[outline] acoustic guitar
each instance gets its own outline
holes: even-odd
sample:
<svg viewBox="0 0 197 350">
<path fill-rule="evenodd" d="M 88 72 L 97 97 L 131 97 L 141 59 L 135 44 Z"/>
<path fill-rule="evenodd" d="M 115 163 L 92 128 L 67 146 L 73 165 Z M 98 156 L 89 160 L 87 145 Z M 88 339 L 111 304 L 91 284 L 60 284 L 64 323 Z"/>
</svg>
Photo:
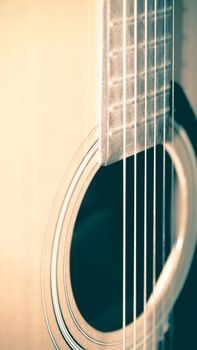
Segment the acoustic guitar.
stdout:
<svg viewBox="0 0 197 350">
<path fill-rule="evenodd" d="M 174 0 L 2 0 L 0 4 L 0 86 L 1 141 L 0 156 L 1 168 L 0 209 L 1 213 L 0 264 L 1 268 L 0 309 L 0 349 L 5 350 L 69 349 L 76 350 L 141 350 L 168 349 L 173 308 L 188 275 L 196 245 L 197 172 L 196 157 L 189 136 L 175 118 L 174 59 Z"/>
</svg>

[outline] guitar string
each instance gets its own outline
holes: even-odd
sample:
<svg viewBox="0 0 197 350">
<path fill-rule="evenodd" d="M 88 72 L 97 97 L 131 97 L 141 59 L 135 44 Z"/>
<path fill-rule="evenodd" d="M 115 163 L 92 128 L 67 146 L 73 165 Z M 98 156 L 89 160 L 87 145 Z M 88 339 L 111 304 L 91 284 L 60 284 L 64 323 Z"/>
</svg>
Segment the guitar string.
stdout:
<svg viewBox="0 0 197 350">
<path fill-rule="evenodd" d="M 174 54 L 175 34 L 175 5 L 174 0 L 172 0 L 172 9 L 173 7 L 172 14 L 172 103 L 171 109 L 172 111 L 172 133 L 171 137 L 172 139 L 171 141 L 174 149 L 175 136 L 174 131 L 175 133 L 175 125 L 174 104 L 174 66 L 175 62 L 174 58 L 175 58 Z M 174 223 L 173 221 L 175 217 L 174 213 L 175 205 L 175 197 L 174 199 L 175 193 L 175 173 L 174 168 L 172 162 L 171 169 L 171 220 L 171 247 L 172 249 L 174 234 Z M 170 350 L 173 350 L 174 344 L 174 321 L 173 308 L 172 310 L 170 320 L 170 329 L 169 333 L 170 343 Z"/>
<path fill-rule="evenodd" d="M 155 11 L 154 20 L 154 146 L 153 175 L 153 272 L 152 270 L 153 276 L 152 275 L 153 283 L 153 298 L 155 299 L 155 295 L 156 275 L 156 221 L 156 159 L 156 135 L 157 137 L 156 130 L 156 123 L 157 95 L 156 91 L 157 87 L 157 72 L 156 68 L 157 60 L 157 0 L 155 0 L 154 5 L 154 13 Z M 156 348 L 156 339 L 155 330 L 156 326 L 155 313 L 156 312 L 155 307 L 155 301 L 154 299 L 154 303 L 152 317 L 152 349 L 155 350 Z"/>
<path fill-rule="evenodd" d="M 126 98 L 127 94 L 126 77 L 127 70 L 126 68 L 127 60 L 126 58 L 127 40 L 126 36 L 127 32 L 126 23 L 127 11 L 126 4 L 126 0 L 123 0 L 123 32 L 122 30 L 123 36 L 123 58 L 122 56 L 123 62 L 123 308 L 122 312 L 123 326 L 123 350 L 127 349 L 126 348 Z"/>
<path fill-rule="evenodd" d="M 148 86 L 147 79 L 147 74 L 148 64 L 147 59 L 148 57 L 147 52 L 148 30 L 148 15 L 147 0 L 145 0 L 145 58 L 144 56 L 145 62 L 145 75 L 144 79 L 145 97 L 145 140 L 144 161 L 144 283 L 143 281 L 144 287 L 143 305 L 144 313 L 144 326 L 143 324 L 144 329 L 143 344 L 143 349 L 146 350 L 147 320 L 147 266 L 147 84 Z"/>
<path fill-rule="evenodd" d="M 134 0 L 134 45 L 135 49 L 134 58 L 134 75 L 135 79 L 134 84 L 134 239 L 133 244 L 134 244 L 133 248 L 134 252 L 133 263 L 133 349 L 135 350 L 137 349 L 136 334 L 136 327 L 137 305 L 137 251 L 137 86 L 137 67 L 138 69 L 137 60 L 138 55 L 137 48 L 138 39 L 137 26 L 137 17 L 138 15 L 137 0 Z"/>
<path fill-rule="evenodd" d="M 164 0 L 164 53 L 164 86 L 163 107 L 163 158 L 163 170 L 162 183 L 163 187 L 162 192 L 162 241 L 162 270 L 165 264 L 166 255 L 165 251 L 166 247 L 166 154 L 165 150 L 166 136 L 166 38 L 167 34 L 166 29 L 166 0 Z M 161 349 L 164 350 L 165 348 L 166 343 L 165 339 L 165 335 L 164 333 L 161 345 Z M 162 305 L 162 313 L 164 312 L 165 308 L 165 300 Z"/>
</svg>

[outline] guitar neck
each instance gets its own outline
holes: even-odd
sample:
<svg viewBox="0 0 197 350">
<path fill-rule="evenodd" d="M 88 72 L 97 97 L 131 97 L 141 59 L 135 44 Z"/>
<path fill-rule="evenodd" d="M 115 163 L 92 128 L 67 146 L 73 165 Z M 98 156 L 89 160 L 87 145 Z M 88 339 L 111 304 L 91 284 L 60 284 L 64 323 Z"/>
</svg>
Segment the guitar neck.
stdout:
<svg viewBox="0 0 197 350">
<path fill-rule="evenodd" d="M 127 8 L 126 21 L 123 20 L 123 2 L 119 0 L 104 0 L 103 19 L 103 24 L 104 28 L 103 33 L 104 46 L 103 53 L 103 84 L 102 89 L 103 93 L 102 106 L 102 163 L 106 165 L 114 162 L 123 158 L 123 132 L 125 124 L 123 122 L 123 106 L 125 102 L 126 116 L 126 155 L 130 156 L 152 146 L 163 142 L 163 133 L 168 134 L 168 127 L 170 116 L 170 83 L 172 79 L 172 27 L 173 15 L 172 0 L 160 0 L 156 2 L 152 0 L 147 0 L 147 9 L 143 0 L 138 1 L 137 9 L 134 9 L 134 1 L 127 2 Z M 123 73 L 124 54 L 126 57 L 126 74 Z M 123 97 L 123 89 L 124 83 L 126 92 L 126 103 Z M 126 33 L 126 47 L 124 51 L 124 33 Z M 145 131 L 147 134 L 147 141 L 145 145 Z"/>
</svg>

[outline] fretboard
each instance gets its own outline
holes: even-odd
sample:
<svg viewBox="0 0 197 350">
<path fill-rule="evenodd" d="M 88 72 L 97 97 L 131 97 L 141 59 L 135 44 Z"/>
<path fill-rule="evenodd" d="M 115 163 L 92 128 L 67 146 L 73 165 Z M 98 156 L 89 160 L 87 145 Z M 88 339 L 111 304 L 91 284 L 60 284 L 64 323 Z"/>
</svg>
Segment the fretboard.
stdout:
<svg viewBox="0 0 197 350">
<path fill-rule="evenodd" d="M 147 141 L 146 147 L 149 148 L 153 146 L 154 142 L 154 132 L 156 132 L 156 143 L 162 143 L 163 139 L 163 130 L 165 127 L 167 135 L 169 118 L 170 116 L 170 85 L 172 73 L 172 0 L 157 0 L 157 7 L 155 12 L 155 0 L 148 0 L 147 5 L 147 13 L 145 10 L 145 0 L 137 0 L 137 16 L 134 16 L 134 0 L 127 0 L 127 16 L 126 23 L 123 23 L 123 0 L 104 0 L 104 22 L 103 81 L 103 102 L 102 125 L 102 164 L 108 164 L 123 158 L 123 85 L 126 79 L 126 154 L 129 156 L 141 151 L 145 148 L 144 140 L 145 128 L 146 123 Z M 123 83 L 123 25 L 126 26 L 126 77 Z M 136 144 L 134 148 L 134 137 L 135 127 L 137 136 Z M 134 69 L 135 65 L 134 62 L 137 52 L 137 70 Z M 135 32 L 137 26 L 137 35 Z M 137 37 L 137 46 L 135 39 Z M 147 111 L 145 114 L 145 105 Z M 137 88 L 137 92 L 133 91 Z"/>
</svg>

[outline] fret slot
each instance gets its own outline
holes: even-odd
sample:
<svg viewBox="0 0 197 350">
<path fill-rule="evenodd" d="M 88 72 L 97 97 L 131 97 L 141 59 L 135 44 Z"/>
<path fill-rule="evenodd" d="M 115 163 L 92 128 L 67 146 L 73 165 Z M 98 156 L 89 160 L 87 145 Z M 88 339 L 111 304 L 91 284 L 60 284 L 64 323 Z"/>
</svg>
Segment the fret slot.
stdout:
<svg viewBox="0 0 197 350">
<path fill-rule="evenodd" d="M 172 29 L 172 15 L 171 11 L 167 13 L 166 14 L 166 32 L 164 36 L 164 13 L 162 12 L 160 16 L 158 14 L 157 19 L 157 41 L 160 40 L 164 39 L 164 37 L 168 37 L 171 35 Z M 111 50 L 115 50 L 118 49 L 122 50 L 123 43 L 122 40 L 122 31 L 123 27 L 122 24 L 114 26 L 110 27 L 110 46 Z M 129 49 L 130 51 L 134 44 L 134 23 L 133 22 L 127 24 L 127 41 L 128 51 Z M 138 21 L 138 45 L 143 44 L 144 46 L 145 42 L 145 22 L 143 18 L 142 20 Z M 155 35 L 154 30 L 155 17 L 150 17 L 148 21 L 148 43 L 155 40 L 154 35 Z"/>
<path fill-rule="evenodd" d="M 110 82 L 113 79 L 121 79 L 122 77 L 122 52 L 117 54 L 109 57 Z M 157 43 L 157 66 L 164 65 L 164 41 Z M 138 73 L 142 73 L 145 69 L 144 64 L 145 52 L 145 48 L 143 47 L 138 50 Z M 134 52 L 129 52 L 131 53 L 127 53 L 127 75 L 133 75 L 134 73 Z M 154 66 L 154 45 L 152 45 L 148 47 L 148 70 L 152 69 Z M 167 65 L 171 63 L 171 56 L 172 48 L 171 37 L 170 40 L 166 42 L 166 57 L 165 64 Z"/>
<path fill-rule="evenodd" d="M 153 123 L 159 119 L 163 119 L 164 113 L 165 111 L 166 120 L 169 120 L 170 112 L 170 111 L 171 110 L 167 109 L 162 113 L 158 113 L 154 115 L 154 113 L 147 121 L 147 125 L 151 123 Z M 123 127 L 121 126 L 118 127 L 109 129 L 109 133 L 110 137 L 112 137 L 117 134 L 122 134 L 123 132 Z M 126 127 L 127 130 L 134 129 L 135 127 L 134 123 L 128 123 Z M 145 121 L 144 119 L 142 120 L 137 122 L 136 124 L 137 128 L 142 125 L 145 125 Z"/>
<path fill-rule="evenodd" d="M 123 78 L 111 79 L 109 83 L 109 85 L 110 87 L 117 84 L 122 83 Z M 159 70 L 163 71 L 165 66 L 167 70 L 168 69 L 171 68 L 171 64 L 170 63 L 168 64 L 158 66 L 158 64 L 156 68 L 158 70 Z M 127 81 L 135 79 L 135 75 L 134 74 L 130 75 L 127 74 L 126 79 Z M 143 71 L 137 74 L 137 79 L 139 79 L 145 76 L 145 71 Z M 151 68 L 147 70 L 147 74 L 150 74 L 154 72 L 155 71 L 155 67 L 151 67 Z"/>
<path fill-rule="evenodd" d="M 109 106 L 109 109 L 110 111 L 116 109 L 122 108 L 123 103 L 119 103 Z M 134 104 L 135 100 L 134 97 L 126 101 L 126 106 Z M 144 100 L 145 98 L 145 96 L 144 95 L 140 96 L 138 95 L 137 99 L 137 103 Z M 161 90 L 157 90 L 156 95 L 157 96 L 163 94 L 164 94 L 164 90 L 162 88 Z M 153 92 L 147 96 L 147 98 L 148 100 L 155 97 L 155 93 Z M 167 95 L 167 93 L 170 89 L 170 87 L 168 87 L 169 88 L 166 88 L 165 92 Z"/>
<path fill-rule="evenodd" d="M 109 91 L 109 104 L 112 108 L 114 104 L 121 103 L 123 99 L 123 86 L 122 79 L 119 83 L 111 85 Z M 164 87 L 164 81 L 166 85 L 166 86 L 170 86 L 171 76 L 171 67 L 170 65 L 166 67 L 165 76 L 164 78 L 164 66 L 161 70 L 161 68 L 157 68 L 156 71 L 156 84 L 157 90 L 162 90 Z M 147 93 L 148 95 L 153 93 L 154 91 L 154 83 L 155 73 L 154 69 L 151 69 L 147 74 Z M 145 76 L 144 74 L 140 76 L 137 77 L 138 81 L 137 88 L 138 86 L 138 91 L 137 93 L 139 98 L 141 98 L 145 93 Z M 134 84 L 135 80 L 133 75 L 133 79 L 127 80 L 127 100 L 131 99 L 132 96 L 134 96 Z"/>
<path fill-rule="evenodd" d="M 165 10 L 167 11 L 162 10 L 158 10 L 156 14 L 158 18 L 159 17 L 164 16 L 165 13 L 167 14 L 172 12 L 172 7 L 170 6 Z M 111 22 L 110 22 L 109 26 L 111 27 L 115 26 L 119 26 L 123 24 L 123 22 L 122 18 L 118 19 L 115 19 Z M 152 12 L 148 12 L 148 22 L 150 18 L 155 18 L 155 11 L 153 10 Z M 138 15 L 138 21 L 144 21 L 145 19 L 145 14 L 143 13 L 140 15 Z M 134 16 L 128 17 L 127 15 L 127 24 L 134 22 Z"/>
<path fill-rule="evenodd" d="M 147 45 L 148 48 L 156 45 L 157 46 L 161 43 L 172 41 L 172 37 L 170 36 L 166 36 L 164 39 L 164 37 L 154 40 L 148 42 Z M 122 54 L 123 50 L 121 46 L 120 48 L 118 48 L 114 49 L 109 52 L 109 57 L 111 57 Z M 131 54 L 135 49 L 134 45 L 130 46 L 127 46 L 127 50 L 126 48 L 127 54 Z M 141 43 L 138 43 L 137 47 L 138 51 L 141 49 L 145 48 L 145 42 Z"/>
<path fill-rule="evenodd" d="M 162 113 L 161 115 L 157 117 L 156 121 L 150 120 L 147 124 L 147 148 L 153 147 L 154 143 L 154 135 L 156 138 L 156 144 L 162 143 L 163 139 L 164 127 L 165 127 L 166 131 L 166 140 L 169 136 L 168 121 L 165 126 L 164 126 L 164 121 Z M 106 165 L 113 163 L 123 158 L 123 130 L 120 130 L 112 132 L 108 136 L 109 147 L 106 155 L 107 159 Z M 134 141 L 134 136 L 135 130 L 133 126 L 126 129 L 126 157 L 132 156 L 135 152 Z M 145 131 L 145 123 L 139 123 L 137 127 L 137 137 L 136 152 L 138 153 L 144 150 L 145 146 L 145 137 L 144 139 Z M 154 125 L 156 125 L 155 135 L 154 134 Z"/>
<path fill-rule="evenodd" d="M 109 127 L 111 128 L 115 127 L 119 127 L 123 125 L 123 113 L 122 106 L 121 106 L 114 109 L 110 109 L 109 112 Z M 164 113 L 165 110 L 169 110 L 170 92 L 169 88 L 166 92 L 166 95 L 165 100 L 166 104 L 164 108 L 164 91 L 162 92 L 157 93 L 156 98 L 156 114 L 159 114 Z M 137 123 L 142 122 L 145 118 L 145 100 L 144 98 L 140 100 L 138 100 L 137 107 Z M 154 114 L 154 95 L 150 95 L 148 99 L 147 100 L 147 119 L 151 118 Z M 126 124 L 134 124 L 134 103 L 132 103 L 127 105 L 127 117 Z"/>
<path fill-rule="evenodd" d="M 122 0 L 111 0 L 109 1 L 110 9 L 110 16 L 112 20 L 116 20 L 122 18 L 123 7 L 123 3 Z M 134 2 L 133 0 L 129 0 L 128 2 L 127 0 L 127 16 L 129 17 L 133 17 L 134 15 Z M 137 2 L 138 8 L 138 16 L 143 16 L 145 11 L 145 6 L 144 1 L 139 1 Z M 157 0 L 157 12 L 163 11 L 164 9 L 164 0 Z M 148 13 L 153 13 L 155 4 L 154 5 L 154 0 L 150 0 L 149 2 L 148 0 Z M 171 9 L 172 1 L 170 0 L 166 0 L 166 6 L 168 10 L 169 6 Z"/>
</svg>

